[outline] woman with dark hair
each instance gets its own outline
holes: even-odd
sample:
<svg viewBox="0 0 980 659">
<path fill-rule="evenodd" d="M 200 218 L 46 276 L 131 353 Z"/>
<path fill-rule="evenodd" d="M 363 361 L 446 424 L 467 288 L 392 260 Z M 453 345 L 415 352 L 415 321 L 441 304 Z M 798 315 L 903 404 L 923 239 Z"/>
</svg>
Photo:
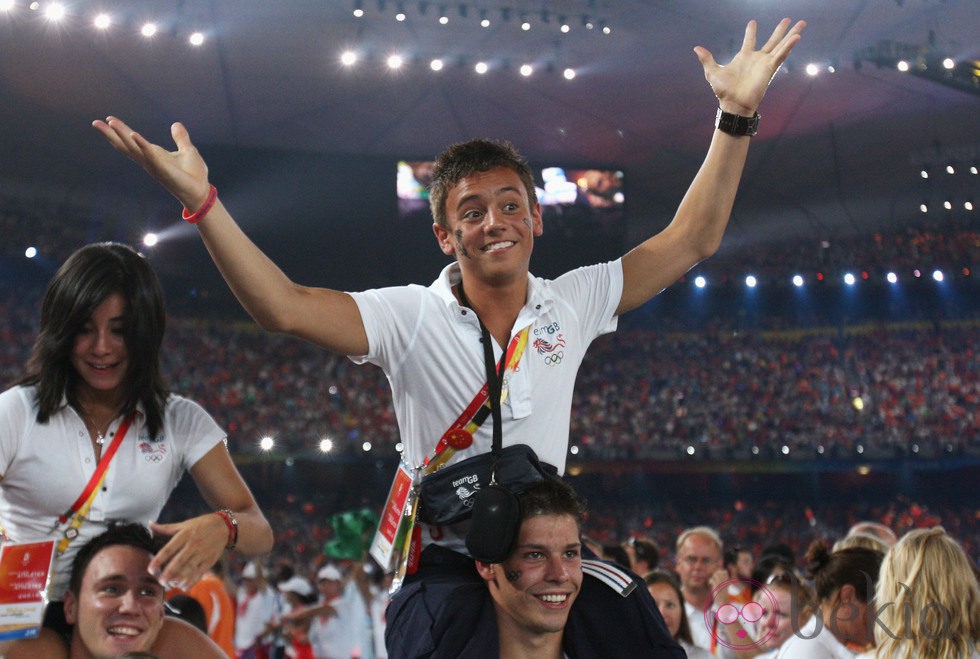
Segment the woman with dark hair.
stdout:
<svg viewBox="0 0 980 659">
<path fill-rule="evenodd" d="M 806 556 L 817 602 L 816 612 L 798 633 L 792 635 L 781 645 L 777 659 L 849 659 L 873 644 L 872 623 L 875 615 L 873 601 L 881 563 L 883 557 L 881 553 L 864 547 L 850 547 L 831 552 L 826 541 L 818 540 L 811 545 Z"/>
<path fill-rule="evenodd" d="M 160 373 L 160 351 L 166 325 L 162 286 L 145 258 L 129 247 L 115 242 L 84 246 L 68 258 L 49 283 L 42 304 L 39 332 L 24 375 L 17 386 L 0 393 L 0 519 L 5 537 L 17 543 L 55 538 L 57 553 L 44 625 L 63 633 L 67 629 L 60 606 L 73 557 L 80 546 L 117 520 L 148 522 L 155 521 L 184 472 L 189 471 L 204 499 L 216 511 L 172 524 L 150 524 L 153 532 L 170 538 L 150 564 L 151 571 L 164 585 L 189 587 L 230 547 L 249 555 L 263 554 L 272 548 L 272 530 L 233 463 L 224 441 L 227 435 L 198 404 L 169 392 Z"/>
<path fill-rule="evenodd" d="M 645 575 L 644 580 L 650 593 L 656 604 L 672 637 L 680 644 L 687 654 L 688 659 L 708 659 L 712 656 L 709 650 L 694 645 L 689 623 L 684 607 L 684 601 L 678 577 L 672 572 L 663 568 L 657 568 Z"/>
</svg>

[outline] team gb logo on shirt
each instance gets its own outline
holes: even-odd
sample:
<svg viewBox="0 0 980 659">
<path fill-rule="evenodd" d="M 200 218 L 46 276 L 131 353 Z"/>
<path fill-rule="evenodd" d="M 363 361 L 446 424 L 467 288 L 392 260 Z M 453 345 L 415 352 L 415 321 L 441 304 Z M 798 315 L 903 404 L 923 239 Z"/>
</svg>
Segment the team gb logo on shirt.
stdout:
<svg viewBox="0 0 980 659">
<path fill-rule="evenodd" d="M 560 364 L 564 355 L 563 349 L 566 344 L 564 336 L 560 331 L 560 325 L 556 322 L 546 326 L 533 329 L 535 337 L 533 341 L 532 346 L 547 366 L 556 366 Z"/>
</svg>

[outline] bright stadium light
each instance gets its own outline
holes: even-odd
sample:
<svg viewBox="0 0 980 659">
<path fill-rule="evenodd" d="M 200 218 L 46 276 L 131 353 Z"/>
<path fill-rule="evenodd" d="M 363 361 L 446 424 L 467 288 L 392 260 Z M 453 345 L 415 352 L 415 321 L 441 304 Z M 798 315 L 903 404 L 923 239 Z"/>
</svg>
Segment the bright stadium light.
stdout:
<svg viewBox="0 0 980 659">
<path fill-rule="evenodd" d="M 57 22 L 63 20 L 67 13 L 65 6 L 60 3 L 55 2 L 47 5 L 44 10 L 44 14 L 45 18 L 53 22 Z"/>
<path fill-rule="evenodd" d="M 404 63 L 404 60 L 402 56 L 398 54 L 391 54 L 387 59 L 387 65 L 390 69 L 395 70 L 400 69 Z"/>
</svg>

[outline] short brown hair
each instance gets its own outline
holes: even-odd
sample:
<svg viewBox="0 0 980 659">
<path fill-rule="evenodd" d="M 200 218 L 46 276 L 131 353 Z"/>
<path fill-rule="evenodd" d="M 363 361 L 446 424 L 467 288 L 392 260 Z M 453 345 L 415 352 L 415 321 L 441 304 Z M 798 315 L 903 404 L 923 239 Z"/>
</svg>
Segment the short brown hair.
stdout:
<svg viewBox="0 0 980 659">
<path fill-rule="evenodd" d="M 509 141 L 482 139 L 476 139 L 451 145 L 437 157 L 432 172 L 432 180 L 429 187 L 430 207 L 434 221 L 441 227 L 448 228 L 448 224 L 445 205 L 450 191 L 461 180 L 477 172 L 483 172 L 500 167 L 511 169 L 518 175 L 524 185 L 530 207 L 534 207 L 537 203 L 533 173 L 526 161 Z"/>
</svg>

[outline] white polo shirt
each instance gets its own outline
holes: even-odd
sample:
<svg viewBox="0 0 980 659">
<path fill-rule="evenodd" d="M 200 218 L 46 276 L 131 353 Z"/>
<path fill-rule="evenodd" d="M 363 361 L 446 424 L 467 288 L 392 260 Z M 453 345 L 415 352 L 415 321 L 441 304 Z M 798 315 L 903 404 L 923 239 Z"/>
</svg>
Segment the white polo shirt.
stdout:
<svg viewBox="0 0 980 659">
<path fill-rule="evenodd" d="M 479 321 L 473 311 L 458 304 L 451 287 L 460 281 L 459 266 L 455 262 L 446 267 L 430 287 L 415 285 L 371 290 L 352 294 L 359 308 L 371 351 L 365 356 L 350 356 L 354 362 L 380 365 L 388 377 L 406 462 L 416 468 L 433 452 L 439 440 L 487 381 Z M 528 275 L 528 300 L 518 315 L 512 335 L 529 326 L 528 344 L 515 370 L 505 377 L 506 399 L 501 409 L 503 446 L 524 443 L 532 447 L 539 459 L 564 472 L 567 457 L 572 396 L 577 373 L 589 345 L 598 336 L 616 330 L 618 319 L 614 314 L 622 296 L 623 276 L 620 260 L 572 270 L 552 281 Z M 436 543 L 466 554 L 465 539 L 468 520 L 449 527 L 422 526 L 422 544 Z M 472 447 L 457 453 L 448 464 L 491 450 L 493 424 L 489 417 L 475 433 Z M 494 360 L 498 362 L 505 348 L 493 342 Z"/>
<path fill-rule="evenodd" d="M 67 524 L 61 525 L 58 520 L 82 493 L 97 465 L 92 444 L 84 422 L 74 409 L 66 404 L 44 424 L 38 424 L 35 391 L 33 387 L 18 386 L 0 393 L 0 520 L 10 540 L 22 542 L 60 537 Z M 72 559 L 79 548 L 88 540 L 105 530 L 109 521 L 122 520 L 146 524 L 157 519 L 171 492 L 184 473 L 227 435 L 204 409 L 194 402 L 172 394 L 165 405 L 162 433 L 152 441 L 143 422 L 144 416 L 138 412 L 111 462 L 85 522 L 63 556 L 57 560 L 54 581 L 48 592 L 53 600 L 60 600 L 67 585 Z M 114 434 L 122 420 L 121 416 L 110 425 L 110 432 Z"/>
<path fill-rule="evenodd" d="M 777 659 L 850 659 L 858 654 L 848 648 L 836 638 L 818 616 L 812 616 L 802 627 L 799 632 L 794 633 L 781 645 L 777 654 Z"/>
<path fill-rule="evenodd" d="M 381 367 L 389 379 L 405 460 L 415 467 L 433 452 L 438 440 L 469 404 L 487 380 L 479 322 L 473 311 L 459 305 L 451 289 L 460 279 L 459 266 L 455 262 L 446 267 L 431 286 L 410 285 L 353 293 L 367 334 L 370 349 L 367 355 L 350 357 L 356 363 L 371 363 Z M 572 270 L 552 281 L 528 275 L 528 298 L 512 330 L 513 334 L 530 325 L 528 343 L 518 367 L 505 384 L 508 394 L 502 409 L 504 446 L 523 443 L 532 447 L 541 460 L 565 471 L 573 390 L 577 372 L 589 346 L 596 337 L 615 330 L 618 319 L 614 314 L 622 296 L 623 276 L 620 260 Z M 491 451 L 492 421 L 488 418 L 475 434 L 473 446 L 456 454 L 449 464 L 472 455 Z M 499 360 L 504 349 L 494 341 L 494 359 Z"/>
</svg>

